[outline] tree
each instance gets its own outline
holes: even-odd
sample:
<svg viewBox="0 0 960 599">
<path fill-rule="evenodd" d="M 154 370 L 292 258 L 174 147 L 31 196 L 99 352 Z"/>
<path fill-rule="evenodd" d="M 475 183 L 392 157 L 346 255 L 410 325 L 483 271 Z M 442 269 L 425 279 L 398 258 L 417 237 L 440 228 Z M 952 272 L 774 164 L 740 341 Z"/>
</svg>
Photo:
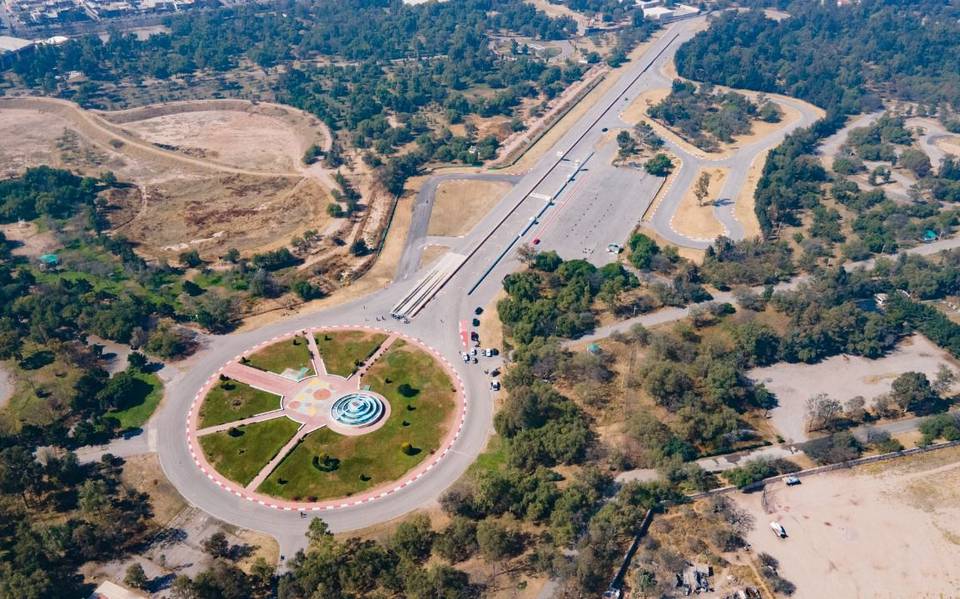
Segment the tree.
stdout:
<svg viewBox="0 0 960 599">
<path fill-rule="evenodd" d="M 820 465 L 843 462 L 857 458 L 862 451 L 862 447 L 855 437 L 850 432 L 840 432 L 829 436 L 811 440 L 801 446 L 806 455 Z"/>
<path fill-rule="evenodd" d="M 709 186 L 711 178 L 709 172 L 705 170 L 700 175 L 695 185 L 694 194 L 697 200 L 698 206 L 703 206 L 703 203 L 709 192 Z"/>
<path fill-rule="evenodd" d="M 490 520 L 483 520 L 477 524 L 477 540 L 480 553 L 487 561 L 498 562 L 517 555 L 523 550 L 523 539 L 521 533 Z"/>
<path fill-rule="evenodd" d="M 644 166 L 645 170 L 651 175 L 659 177 L 666 177 L 671 173 L 674 165 L 668 156 L 663 153 L 658 153 L 646 162 Z"/>
<path fill-rule="evenodd" d="M 814 431 L 833 428 L 843 413 L 842 407 L 839 401 L 831 398 L 826 393 L 821 393 L 809 398 L 806 404 L 806 429 L 809 431 Z"/>
<path fill-rule="evenodd" d="M 937 371 L 932 387 L 933 392 L 942 397 L 948 392 L 957 380 L 956 372 L 951 368 L 945 364 L 940 364 Z"/>
<path fill-rule="evenodd" d="M 931 173 L 932 169 L 931 161 L 925 152 L 912 148 L 908 148 L 903 150 L 898 158 L 899 165 L 912 171 L 919 179 L 927 176 Z"/>
<path fill-rule="evenodd" d="M 892 384 L 891 393 L 892 397 L 903 412 L 911 411 L 915 412 L 928 411 L 938 398 L 925 374 L 917 372 L 907 372 L 896 378 Z"/>
<path fill-rule="evenodd" d="M 191 268 L 196 268 L 202 265 L 203 262 L 197 250 L 190 250 L 181 253 L 178 258 L 179 262 L 185 266 Z"/>
<path fill-rule="evenodd" d="M 479 549 L 476 534 L 477 524 L 464 517 L 456 516 L 451 520 L 450 524 L 437 535 L 434 542 L 434 548 L 441 557 L 454 564 L 472 557 Z"/>
<path fill-rule="evenodd" d="M 136 589 L 146 589 L 149 581 L 140 562 L 135 562 L 127 567 L 124 579 L 125 584 Z"/>
<path fill-rule="evenodd" d="M 630 258 L 632 264 L 639 269 L 644 270 L 649 269 L 654 256 L 658 255 L 660 251 L 659 247 L 653 239 L 641 233 L 634 233 L 628 241 L 628 245 L 631 251 Z"/>
<path fill-rule="evenodd" d="M 370 252 L 370 250 L 365 240 L 359 237 L 351 246 L 350 250 L 353 255 L 359 257 L 366 255 Z"/>
<path fill-rule="evenodd" d="M 224 532 L 218 531 L 203 541 L 201 545 L 203 550 L 210 555 L 216 558 L 227 558 L 230 554 L 230 545 Z"/>
<path fill-rule="evenodd" d="M 146 368 L 149 362 L 148 358 L 140 352 L 136 351 L 132 351 L 127 357 L 128 365 L 135 370 L 142 371 Z"/>
<path fill-rule="evenodd" d="M 431 528 L 429 518 L 423 514 L 417 514 L 398 525 L 390 541 L 390 545 L 400 556 L 418 564 L 422 563 L 429 557 L 432 550 L 435 534 Z"/>
</svg>

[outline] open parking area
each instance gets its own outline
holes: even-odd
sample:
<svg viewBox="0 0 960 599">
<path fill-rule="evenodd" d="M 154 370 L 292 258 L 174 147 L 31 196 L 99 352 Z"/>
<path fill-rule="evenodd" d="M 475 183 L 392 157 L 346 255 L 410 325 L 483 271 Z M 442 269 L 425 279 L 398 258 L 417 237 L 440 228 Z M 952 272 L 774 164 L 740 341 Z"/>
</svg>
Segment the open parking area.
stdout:
<svg viewBox="0 0 960 599">
<path fill-rule="evenodd" d="M 766 493 L 766 510 L 763 504 L 763 493 L 736 494 L 735 501 L 750 512 L 756 521 L 748 539 L 756 553 L 765 552 L 779 560 L 779 573 L 798 587 L 794 598 L 859 597 L 956 597 L 960 579 L 955 566 L 960 536 L 960 448 L 950 448 L 891 462 L 885 462 L 804 478 L 801 485 L 790 487 L 775 482 Z M 769 528 L 770 521 L 780 522 L 788 533 L 786 539 L 778 539 Z"/>
<path fill-rule="evenodd" d="M 813 365 L 801 363 L 794 364 L 780 363 L 768 367 L 753 369 L 748 373 L 751 379 L 766 386 L 777 398 L 779 405 L 770 412 L 773 425 L 786 442 L 801 442 L 809 439 L 805 427 L 806 403 L 810 397 L 823 392 L 842 403 L 857 396 L 864 397 L 868 408 L 879 395 L 889 391 L 892 382 L 899 375 L 910 371 L 923 373 L 932 381 L 941 363 L 956 367 L 956 361 L 943 350 L 921 335 L 915 335 L 903 341 L 891 354 L 874 360 L 856 356 L 842 355 L 833 357 Z"/>
</svg>

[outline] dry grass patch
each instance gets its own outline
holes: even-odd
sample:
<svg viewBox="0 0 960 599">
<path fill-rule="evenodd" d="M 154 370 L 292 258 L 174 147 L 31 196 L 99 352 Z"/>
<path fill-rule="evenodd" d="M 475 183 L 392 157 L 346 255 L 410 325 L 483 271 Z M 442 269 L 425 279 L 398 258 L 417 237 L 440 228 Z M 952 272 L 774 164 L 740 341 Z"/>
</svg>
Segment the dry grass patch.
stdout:
<svg viewBox="0 0 960 599">
<path fill-rule="evenodd" d="M 935 145 L 945 152 L 956 156 L 960 156 L 960 136 L 955 135 L 955 136 L 942 137 L 934 141 Z"/>
<path fill-rule="evenodd" d="M 423 250 L 421 254 L 419 266 L 422 268 L 431 264 L 450 251 L 450 247 L 439 245 L 428 245 Z"/>
<path fill-rule="evenodd" d="M 711 240 L 725 233 L 725 229 L 715 215 L 713 200 L 719 197 L 729 169 L 721 168 L 699 169 L 692 186 L 687 190 L 681 201 L 677 211 L 671 221 L 671 227 L 677 232 L 688 237 Z M 699 205 L 694 191 L 697 182 L 704 172 L 710 176 L 708 190 L 703 205 Z"/>
<path fill-rule="evenodd" d="M 176 489 L 167 479 L 161 467 L 157 454 L 153 453 L 126 458 L 122 471 L 121 478 L 124 483 L 149 496 L 154 521 L 161 526 L 165 525 L 169 522 L 187 506 L 186 502 Z"/>
<path fill-rule="evenodd" d="M 760 237 L 762 233 L 755 210 L 755 194 L 769 151 L 762 152 L 755 157 L 749 168 L 746 179 L 735 200 L 734 215 L 741 225 L 746 237 Z"/>
<path fill-rule="evenodd" d="M 469 232 L 513 187 L 510 183 L 498 181 L 466 180 L 442 181 L 438 186 L 428 229 L 428 235 L 445 236 L 461 236 Z"/>
</svg>

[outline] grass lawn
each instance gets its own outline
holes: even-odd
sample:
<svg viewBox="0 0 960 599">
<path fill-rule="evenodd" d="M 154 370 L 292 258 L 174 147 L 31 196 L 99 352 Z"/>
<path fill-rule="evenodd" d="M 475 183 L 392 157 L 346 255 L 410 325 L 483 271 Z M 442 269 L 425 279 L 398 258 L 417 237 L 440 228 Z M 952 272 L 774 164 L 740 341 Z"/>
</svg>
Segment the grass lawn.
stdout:
<svg viewBox="0 0 960 599">
<path fill-rule="evenodd" d="M 346 332 L 320 333 L 316 335 L 316 342 L 328 372 L 337 375 L 348 377 L 356 371 L 356 361 L 362 361 L 372 354 L 387 338 L 387 334 L 359 331 L 350 331 Z"/>
<path fill-rule="evenodd" d="M 124 430 L 140 428 L 146 423 L 156 408 L 163 396 L 163 384 L 157 374 L 132 371 L 137 383 L 134 389 L 134 395 L 129 406 L 122 410 L 108 412 L 107 417 L 119 420 L 119 429 Z"/>
<path fill-rule="evenodd" d="M 323 499 L 351 495 L 401 477 L 439 448 L 440 442 L 451 424 L 449 418 L 455 407 L 453 385 L 442 367 L 429 355 L 398 339 L 385 353 L 361 381 L 388 399 L 393 412 L 383 427 L 366 435 L 348 437 L 323 429 L 310 434 L 284 460 L 258 490 L 263 493 L 284 498 L 304 500 Z M 332 472 L 322 471 L 313 465 L 314 458 L 326 454 L 340 461 L 338 467 Z M 403 442 L 409 442 L 418 452 L 408 456 L 400 449 Z"/>
<path fill-rule="evenodd" d="M 301 336 L 296 336 L 291 339 L 287 339 L 268 346 L 249 356 L 247 365 L 262 370 L 282 374 L 285 369 L 299 370 L 306 367 L 309 375 L 314 374 L 311 361 L 311 354 L 306 340 Z"/>
<path fill-rule="evenodd" d="M 280 397 L 271 393 L 259 390 L 239 381 L 230 380 L 219 382 L 213 386 L 205 398 L 200 408 L 200 421 L 199 428 L 203 428 L 242 419 L 268 411 L 280 408 Z"/>
<path fill-rule="evenodd" d="M 13 392 L 6 406 L 0 410 L 0 434 L 14 434 L 20 431 L 24 425 L 46 426 L 65 415 L 68 411 L 75 394 L 74 386 L 82 374 L 81 370 L 41 346 L 26 341 L 22 351 L 24 361 L 9 360 L 2 363 L 2 367 L 11 376 L 13 387 Z"/>
<path fill-rule="evenodd" d="M 249 483 L 257 474 L 293 436 L 299 428 L 299 424 L 285 417 L 279 417 L 274 419 L 238 427 L 234 436 L 227 430 L 199 437 L 199 441 L 208 462 L 221 474 L 232 481 L 245 485 Z"/>
</svg>

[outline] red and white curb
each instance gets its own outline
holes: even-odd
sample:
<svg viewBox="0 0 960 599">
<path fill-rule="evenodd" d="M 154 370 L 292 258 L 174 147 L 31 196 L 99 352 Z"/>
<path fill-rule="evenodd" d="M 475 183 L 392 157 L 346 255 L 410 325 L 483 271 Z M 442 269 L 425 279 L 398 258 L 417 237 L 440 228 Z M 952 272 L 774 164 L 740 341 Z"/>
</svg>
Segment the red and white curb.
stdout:
<svg viewBox="0 0 960 599">
<path fill-rule="evenodd" d="M 186 435 L 189 452 L 197 468 L 213 483 L 235 496 L 266 507 L 284 511 L 325 511 L 358 506 L 384 498 L 405 488 L 419 480 L 435 467 L 452 449 L 464 429 L 468 407 L 468 399 L 464 383 L 459 373 L 445 357 L 421 340 L 399 332 L 380 327 L 337 325 L 332 326 L 298 329 L 292 332 L 275 336 L 254 346 L 243 354 L 239 354 L 212 374 L 196 394 L 187 412 L 186 425 Z M 411 342 L 445 365 L 447 372 L 455 377 L 459 391 L 457 395 L 460 417 L 456 430 L 448 434 L 444 446 L 432 461 L 425 465 L 421 463 L 414 468 L 416 474 L 402 480 L 393 487 L 382 491 L 375 489 L 360 498 L 349 501 L 315 502 L 278 502 L 275 498 L 247 491 L 236 484 L 226 480 L 209 465 L 201 452 L 197 451 L 198 439 L 196 434 L 199 405 L 228 364 L 239 361 L 245 355 L 277 342 L 306 332 L 312 334 L 332 330 L 361 330 L 376 331 L 396 336 L 405 341 Z"/>
</svg>

